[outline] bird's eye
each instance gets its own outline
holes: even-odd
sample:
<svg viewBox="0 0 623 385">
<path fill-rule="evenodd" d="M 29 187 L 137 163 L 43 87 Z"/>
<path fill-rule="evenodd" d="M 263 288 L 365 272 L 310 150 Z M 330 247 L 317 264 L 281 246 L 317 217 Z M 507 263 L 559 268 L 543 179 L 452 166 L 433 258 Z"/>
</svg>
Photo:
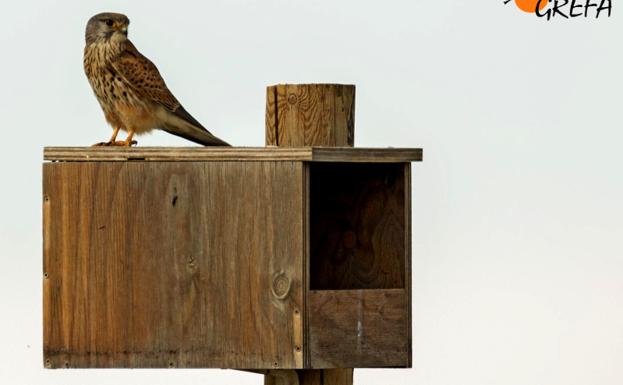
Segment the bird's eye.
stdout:
<svg viewBox="0 0 623 385">
<path fill-rule="evenodd" d="M 106 25 L 109 26 L 113 26 L 114 23 L 113 20 L 109 19 L 105 21 Z"/>
</svg>

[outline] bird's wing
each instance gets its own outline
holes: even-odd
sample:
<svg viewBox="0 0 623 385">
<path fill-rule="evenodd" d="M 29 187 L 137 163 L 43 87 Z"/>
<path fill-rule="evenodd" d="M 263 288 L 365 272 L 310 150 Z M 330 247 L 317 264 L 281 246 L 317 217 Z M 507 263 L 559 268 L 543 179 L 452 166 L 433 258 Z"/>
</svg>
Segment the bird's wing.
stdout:
<svg viewBox="0 0 623 385">
<path fill-rule="evenodd" d="M 138 51 L 128 39 L 124 50 L 111 64 L 114 71 L 124 79 L 126 84 L 144 98 L 165 108 L 171 115 L 172 119 L 165 119 L 162 123 L 162 129 L 173 134 L 204 145 L 229 146 L 229 144 L 214 136 L 185 110 L 169 90 L 155 65 Z"/>
<path fill-rule="evenodd" d="M 138 51 L 134 45 L 128 40 L 125 49 L 111 64 L 114 70 L 125 79 L 127 84 L 135 91 L 142 96 L 151 101 L 164 107 L 174 114 L 181 106 L 175 97 L 169 90 L 155 65 Z"/>
</svg>

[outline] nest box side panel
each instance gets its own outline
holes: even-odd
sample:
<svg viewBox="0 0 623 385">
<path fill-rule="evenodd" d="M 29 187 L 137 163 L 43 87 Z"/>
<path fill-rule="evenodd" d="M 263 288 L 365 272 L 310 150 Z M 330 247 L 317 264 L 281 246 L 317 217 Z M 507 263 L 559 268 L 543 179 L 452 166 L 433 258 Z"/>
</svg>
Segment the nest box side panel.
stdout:
<svg viewBox="0 0 623 385">
<path fill-rule="evenodd" d="M 44 358 L 46 367 L 209 367 L 250 369 L 259 368 L 295 368 L 303 366 L 302 348 L 303 264 L 303 164 L 298 162 L 64 162 L 44 164 L 44 312 Z"/>
</svg>

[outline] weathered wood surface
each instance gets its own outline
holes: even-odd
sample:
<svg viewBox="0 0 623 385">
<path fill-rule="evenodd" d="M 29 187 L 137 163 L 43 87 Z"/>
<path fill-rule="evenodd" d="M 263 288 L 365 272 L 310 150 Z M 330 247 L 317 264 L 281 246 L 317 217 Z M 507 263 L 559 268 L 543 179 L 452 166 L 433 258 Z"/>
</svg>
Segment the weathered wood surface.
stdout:
<svg viewBox="0 0 623 385">
<path fill-rule="evenodd" d="M 303 164 L 299 162 L 119 162 L 66 163 L 44 164 L 43 208 L 44 218 L 44 358 L 46 367 L 209 367 L 250 368 L 303 368 L 303 219 Z"/>
<path fill-rule="evenodd" d="M 310 286 L 311 290 L 332 289 L 360 289 L 405 288 L 405 272 L 409 256 L 406 249 L 406 239 L 411 236 L 407 231 L 405 214 L 407 202 L 411 198 L 405 195 L 407 164 L 402 163 L 382 164 L 316 163 L 310 165 Z"/>
<path fill-rule="evenodd" d="M 264 385 L 353 385 L 353 368 L 350 369 L 332 369 L 310 370 L 271 370 L 265 371 Z"/>
<path fill-rule="evenodd" d="M 266 144 L 278 146 L 353 146 L 354 142 L 355 96 L 355 85 L 327 84 L 281 84 L 267 87 L 266 108 Z"/>
<path fill-rule="evenodd" d="M 407 322 L 407 335 L 408 367 L 412 367 L 412 207 L 411 203 L 412 195 L 412 166 L 409 162 L 405 164 L 404 190 L 405 198 L 404 215 L 405 233 L 406 235 L 404 240 L 405 244 L 405 279 Z"/>
<path fill-rule="evenodd" d="M 308 296 L 309 318 L 309 346 L 312 368 L 381 367 L 411 367 L 410 325 L 407 301 L 409 297 L 405 289 L 381 289 L 379 290 L 325 290 L 311 291 Z"/>
<path fill-rule="evenodd" d="M 138 147 L 131 148 L 110 147 L 45 147 L 44 152 L 44 160 L 53 161 L 126 161 L 130 160 L 153 161 L 295 161 L 322 162 L 351 162 L 388 163 L 422 161 L 422 150 L 415 148 L 356 148 L 342 147 L 330 148 L 308 147 L 261 147 L 257 148 L 245 147 Z"/>
</svg>

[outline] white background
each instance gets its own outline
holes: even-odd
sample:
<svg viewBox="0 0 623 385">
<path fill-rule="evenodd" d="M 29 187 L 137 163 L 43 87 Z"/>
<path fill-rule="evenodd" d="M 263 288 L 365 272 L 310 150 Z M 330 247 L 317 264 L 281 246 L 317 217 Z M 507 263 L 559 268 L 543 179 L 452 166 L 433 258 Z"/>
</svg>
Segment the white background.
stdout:
<svg viewBox="0 0 623 385">
<path fill-rule="evenodd" d="M 0 118 L 2 123 L 0 149 L 0 383 L 5 384 L 262 384 L 259 375 L 221 370 L 42 370 L 41 258 L 41 170 L 43 146 L 81 146 L 108 139 L 110 132 L 82 71 L 83 32 L 86 21 L 94 13 L 111 10 L 126 13 L 132 21 L 129 35 L 140 51 L 153 60 L 184 107 L 215 134 L 238 146 L 263 146 L 265 86 L 276 83 L 333 82 L 357 84 L 356 146 L 424 147 L 425 161 L 414 166 L 413 209 L 414 249 L 414 369 L 404 370 L 356 370 L 355 384 L 481 385 L 492 384 L 623 384 L 623 81 L 622 28 L 617 0 L 612 18 L 544 21 L 500 0 L 308 1 L 88 1 L 70 1 L 2 1 L 0 28 Z M 140 145 L 188 145 L 185 141 L 161 132 L 138 138 Z"/>
</svg>

